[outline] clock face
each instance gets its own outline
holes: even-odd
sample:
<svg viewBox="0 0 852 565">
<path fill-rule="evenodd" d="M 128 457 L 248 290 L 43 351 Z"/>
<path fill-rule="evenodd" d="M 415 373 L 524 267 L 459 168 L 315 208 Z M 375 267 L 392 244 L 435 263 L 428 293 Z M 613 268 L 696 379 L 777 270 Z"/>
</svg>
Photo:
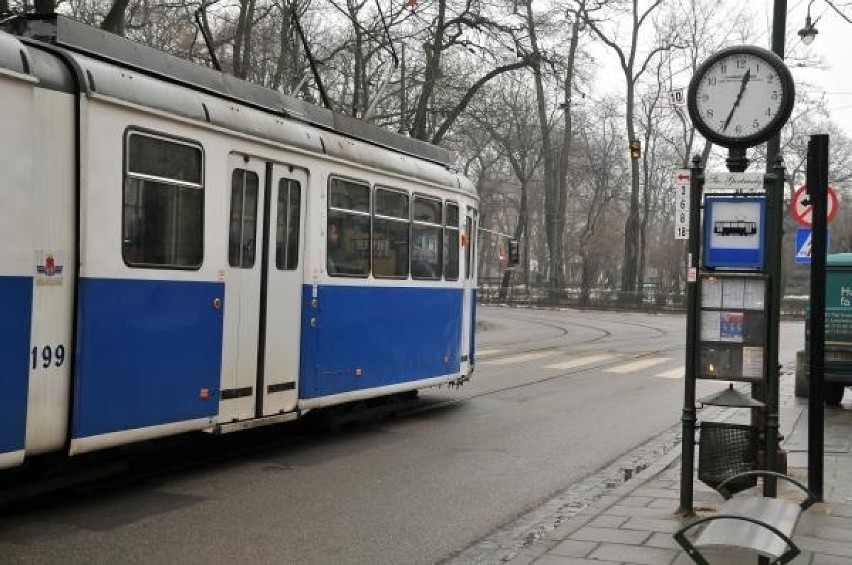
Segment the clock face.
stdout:
<svg viewBox="0 0 852 565">
<path fill-rule="evenodd" d="M 766 140 L 779 130 L 785 123 L 792 109 L 794 92 L 792 79 L 784 63 L 773 54 L 762 49 L 746 46 L 727 49 L 719 52 L 700 67 L 693 78 L 689 88 L 688 109 L 694 125 L 707 139 L 724 146 L 752 146 Z"/>
</svg>

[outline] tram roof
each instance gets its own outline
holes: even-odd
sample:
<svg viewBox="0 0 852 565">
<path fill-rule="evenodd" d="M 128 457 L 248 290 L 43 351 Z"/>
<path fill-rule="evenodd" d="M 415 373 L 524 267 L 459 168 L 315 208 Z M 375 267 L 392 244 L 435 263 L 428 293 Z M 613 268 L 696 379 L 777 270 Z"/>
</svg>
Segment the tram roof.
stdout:
<svg viewBox="0 0 852 565">
<path fill-rule="evenodd" d="M 60 15 L 53 14 L 30 16 L 19 20 L 16 31 L 21 35 L 49 42 L 74 52 L 138 71 L 190 88 L 201 91 L 284 117 L 299 121 L 346 136 L 445 166 L 452 165 L 450 152 L 438 146 L 402 135 L 381 127 L 328 110 L 296 98 L 194 63 Z"/>
</svg>

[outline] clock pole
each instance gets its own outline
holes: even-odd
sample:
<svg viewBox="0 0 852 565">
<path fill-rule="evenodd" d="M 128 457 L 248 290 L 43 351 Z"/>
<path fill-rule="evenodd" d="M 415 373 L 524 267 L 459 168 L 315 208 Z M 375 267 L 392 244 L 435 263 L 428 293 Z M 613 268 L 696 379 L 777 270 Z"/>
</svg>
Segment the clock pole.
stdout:
<svg viewBox="0 0 852 565">
<path fill-rule="evenodd" d="M 771 139 L 767 170 L 762 179 L 763 196 L 750 195 L 714 195 L 712 203 L 723 203 L 744 215 L 756 205 L 759 211 L 751 223 L 753 231 L 738 234 L 757 237 L 757 242 L 731 246 L 730 235 L 725 225 L 701 228 L 700 215 L 705 175 L 697 162 L 693 168 L 690 219 L 690 261 L 687 277 L 687 317 L 686 380 L 684 395 L 680 513 L 692 513 L 695 429 L 700 429 L 698 478 L 712 487 L 746 467 L 785 472 L 778 448 L 779 341 L 784 165 L 778 154 L 777 138 L 793 109 L 795 88 L 789 69 L 784 65 L 777 33 L 773 40 L 773 53 L 755 46 L 735 46 L 719 50 L 698 67 L 688 89 L 687 108 L 694 127 L 708 140 L 728 149 L 727 178 L 748 184 L 745 172 L 750 164 L 746 150 Z M 746 428 L 718 423 L 699 425 L 695 404 L 751 409 L 752 425 Z M 731 393 L 695 399 L 696 378 L 747 382 L 753 385 L 749 397 L 731 388 Z M 776 480 L 767 477 L 763 484 L 764 496 L 777 496 Z M 746 302 L 738 289 L 751 288 L 751 298 Z M 711 222 L 712 211 L 704 222 Z"/>
</svg>

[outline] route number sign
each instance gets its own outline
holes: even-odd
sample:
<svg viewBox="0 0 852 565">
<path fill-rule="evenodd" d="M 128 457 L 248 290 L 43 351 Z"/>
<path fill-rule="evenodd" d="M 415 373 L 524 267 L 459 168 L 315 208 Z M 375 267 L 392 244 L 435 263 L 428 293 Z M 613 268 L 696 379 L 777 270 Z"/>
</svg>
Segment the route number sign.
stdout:
<svg viewBox="0 0 852 565">
<path fill-rule="evenodd" d="M 676 205 L 675 212 L 675 240 L 686 240 L 689 238 L 690 222 L 690 212 L 689 208 L 690 200 L 690 188 L 689 184 L 681 185 L 676 186 L 676 193 L 677 193 L 675 205 Z"/>
<path fill-rule="evenodd" d="M 676 194 L 675 209 L 675 240 L 685 240 L 689 239 L 689 233 L 690 213 L 689 209 L 690 203 L 690 187 L 691 173 L 690 169 L 676 169 L 674 178 Z"/>
</svg>

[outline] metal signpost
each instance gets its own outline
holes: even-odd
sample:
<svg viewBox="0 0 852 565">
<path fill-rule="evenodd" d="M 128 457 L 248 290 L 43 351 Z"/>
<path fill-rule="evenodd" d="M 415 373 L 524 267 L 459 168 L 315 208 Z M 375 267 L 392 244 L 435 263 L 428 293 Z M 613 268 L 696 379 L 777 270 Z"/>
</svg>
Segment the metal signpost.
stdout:
<svg viewBox="0 0 852 565">
<path fill-rule="evenodd" d="M 780 311 L 780 279 L 784 164 L 778 159 L 767 173 L 744 172 L 749 164 L 745 149 L 765 142 L 777 134 L 789 118 L 794 98 L 793 78 L 781 59 L 769 51 L 751 46 L 725 48 L 713 55 L 698 68 L 689 85 L 687 107 L 694 126 L 706 139 L 729 149 L 728 172 L 705 172 L 697 155 L 690 170 L 688 252 L 686 375 L 682 422 L 683 429 L 680 512 L 686 515 L 693 514 L 695 430 L 700 429 L 699 479 L 713 486 L 741 471 L 756 469 L 759 446 L 763 454 L 762 468 L 776 471 L 778 448 L 778 330 Z M 719 422 L 697 422 L 697 405 L 719 405 L 761 411 L 750 427 Z M 765 398 L 758 399 L 732 388 L 701 399 L 696 399 L 696 379 L 707 379 L 752 383 L 754 389 L 765 389 Z M 764 481 L 764 494 L 772 497 L 777 492 L 774 478 Z M 700 229 L 702 206 L 704 211 L 703 234 Z"/>
<path fill-rule="evenodd" d="M 819 499 L 823 499 L 824 417 L 824 380 L 825 330 L 826 246 L 827 224 L 833 216 L 830 207 L 830 196 L 833 192 L 828 185 L 828 149 L 829 139 L 827 135 L 813 135 L 808 143 L 807 166 L 807 178 L 809 199 L 812 210 L 811 216 L 813 224 L 813 262 L 811 268 L 810 337 L 809 363 L 810 369 L 809 389 L 808 450 L 808 487 Z M 835 213 L 837 208 L 835 195 Z"/>
</svg>

